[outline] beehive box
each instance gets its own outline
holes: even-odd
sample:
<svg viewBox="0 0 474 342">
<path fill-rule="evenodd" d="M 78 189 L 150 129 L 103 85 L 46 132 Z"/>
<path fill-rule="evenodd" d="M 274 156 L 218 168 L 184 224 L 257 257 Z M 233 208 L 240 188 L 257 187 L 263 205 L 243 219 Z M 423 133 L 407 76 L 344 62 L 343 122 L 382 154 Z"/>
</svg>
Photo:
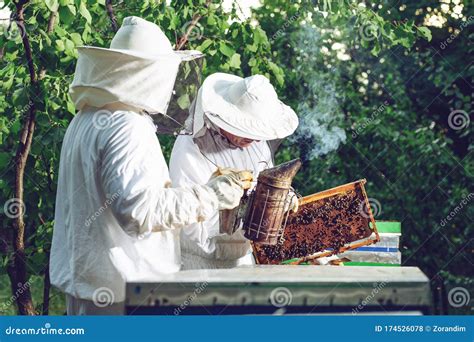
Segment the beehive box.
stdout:
<svg viewBox="0 0 474 342">
<path fill-rule="evenodd" d="M 374 243 L 379 241 L 379 237 L 369 201 L 364 186 L 367 180 L 363 179 L 304 197 L 300 201 L 300 208 L 298 212 L 289 216 L 283 235 L 277 244 L 272 246 L 253 243 L 253 250 L 256 261 L 260 264 L 278 264 L 285 263 L 289 260 L 294 264 L 299 264 L 317 258 L 331 255 Z"/>
<path fill-rule="evenodd" d="M 350 250 L 338 255 L 339 259 L 347 259 L 350 261 L 343 261 L 345 266 L 401 266 L 401 253 L 399 249 L 400 245 L 401 231 L 401 222 L 391 221 L 382 221 L 376 220 L 380 241 L 370 246 L 363 246 L 353 250 Z"/>
</svg>

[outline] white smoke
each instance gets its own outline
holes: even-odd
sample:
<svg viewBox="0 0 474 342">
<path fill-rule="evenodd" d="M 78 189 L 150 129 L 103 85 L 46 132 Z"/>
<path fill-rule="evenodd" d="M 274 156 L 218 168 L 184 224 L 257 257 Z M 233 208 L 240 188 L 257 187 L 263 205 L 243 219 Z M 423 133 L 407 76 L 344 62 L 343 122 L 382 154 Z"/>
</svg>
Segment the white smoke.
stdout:
<svg viewBox="0 0 474 342">
<path fill-rule="evenodd" d="M 306 156 L 301 156 L 310 160 L 337 150 L 340 144 L 346 142 L 346 134 L 342 126 L 344 116 L 339 104 L 340 95 L 336 89 L 335 70 L 326 68 L 322 60 L 321 48 L 322 40 L 317 27 L 303 26 L 294 39 L 295 49 L 298 53 L 299 59 L 298 67 L 294 70 L 304 86 L 299 88 L 298 103 L 296 110 L 300 119 L 300 124 L 295 134 L 290 138 L 290 142 L 301 144 L 306 142 Z"/>
</svg>

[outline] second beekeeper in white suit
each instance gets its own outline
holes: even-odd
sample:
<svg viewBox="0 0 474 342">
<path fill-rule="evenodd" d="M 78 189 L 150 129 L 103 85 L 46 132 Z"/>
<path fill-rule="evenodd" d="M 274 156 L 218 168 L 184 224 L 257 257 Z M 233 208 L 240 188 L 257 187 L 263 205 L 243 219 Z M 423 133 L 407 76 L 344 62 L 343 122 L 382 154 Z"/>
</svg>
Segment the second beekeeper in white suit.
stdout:
<svg viewBox="0 0 474 342">
<path fill-rule="evenodd" d="M 261 170 L 274 166 L 269 141 L 283 138 L 293 133 L 298 125 L 298 118 L 291 108 L 280 101 L 273 87 L 264 75 L 256 75 L 245 78 L 223 73 L 215 73 L 206 78 L 197 95 L 188 120 L 188 127 L 194 134 L 179 136 L 175 142 L 170 161 L 170 170 L 173 186 L 190 186 L 203 183 L 219 168 L 231 168 L 251 170 L 255 180 Z M 214 214 L 206 220 L 181 230 L 181 246 L 183 269 L 229 268 L 239 265 L 252 263 L 250 244 L 240 229 L 231 236 L 219 234 L 219 213 L 216 209 Z M 291 209 L 295 209 L 298 202 L 296 196 L 292 196 Z"/>
<path fill-rule="evenodd" d="M 67 314 L 122 314 L 125 295 L 125 282 L 159 278 L 164 273 L 180 271 L 179 228 L 212 218 L 216 210 L 236 207 L 250 178 L 246 172 L 229 172 L 227 176 L 219 176 L 202 183 L 179 188 L 170 188 L 170 177 L 150 114 L 159 115 L 166 114 L 180 63 L 195 56 L 197 52 L 175 52 L 159 27 L 138 17 L 127 17 L 112 41 L 110 48 L 86 47 L 79 48 L 79 57 L 71 89 L 71 95 L 78 112 L 66 130 L 61 152 L 50 269 L 51 283 L 66 294 Z"/>
</svg>

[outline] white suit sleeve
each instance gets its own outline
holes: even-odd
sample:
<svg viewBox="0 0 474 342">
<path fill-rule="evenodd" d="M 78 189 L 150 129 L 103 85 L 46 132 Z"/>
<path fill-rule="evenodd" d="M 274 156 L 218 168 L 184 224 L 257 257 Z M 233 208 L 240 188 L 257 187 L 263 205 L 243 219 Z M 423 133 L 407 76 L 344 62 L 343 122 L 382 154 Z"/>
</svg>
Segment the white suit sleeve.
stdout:
<svg viewBox="0 0 474 342">
<path fill-rule="evenodd" d="M 152 123 L 149 117 L 129 112 L 119 114 L 115 113 L 113 118 L 102 134 L 100 143 L 101 173 L 100 177 L 105 197 L 109 199 L 110 206 L 115 217 L 126 233 L 132 236 L 144 236 L 152 232 L 178 228 L 207 219 L 214 214 L 217 209 L 217 198 L 213 191 L 206 186 L 198 185 L 185 188 L 166 188 L 165 183 L 169 178 L 168 170 Z"/>
<path fill-rule="evenodd" d="M 191 136 L 179 136 L 174 145 L 170 161 L 170 173 L 173 187 L 194 186 L 198 184 L 205 184 L 209 179 L 211 175 L 217 168 L 208 161 L 201 153 L 197 145 L 193 141 Z M 182 233 L 195 242 L 202 248 L 206 250 L 210 249 L 212 244 L 211 239 L 222 234 L 219 233 L 219 213 L 216 209 L 215 212 L 205 221 L 193 224 L 182 230 Z"/>
</svg>

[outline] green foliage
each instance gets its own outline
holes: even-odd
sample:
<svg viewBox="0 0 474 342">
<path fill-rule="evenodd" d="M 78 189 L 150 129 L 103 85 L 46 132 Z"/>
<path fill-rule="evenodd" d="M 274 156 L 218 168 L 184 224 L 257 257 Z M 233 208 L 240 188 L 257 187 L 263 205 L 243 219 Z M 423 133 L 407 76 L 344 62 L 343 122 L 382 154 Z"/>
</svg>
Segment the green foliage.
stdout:
<svg viewBox="0 0 474 342">
<path fill-rule="evenodd" d="M 37 124 L 31 151 L 27 164 L 25 182 L 26 234 L 28 271 L 33 275 L 44 275 L 49 253 L 54 215 L 58 166 L 61 144 L 66 129 L 75 112 L 74 106 L 68 94 L 68 89 L 73 76 L 77 54 L 76 47 L 83 45 L 108 46 L 113 36 L 104 1 L 68 0 L 50 0 L 46 1 L 32 1 L 25 11 L 25 26 L 33 54 L 33 61 L 38 75 L 42 69 L 45 76 L 40 80 L 41 94 L 40 98 L 33 97 L 30 89 L 29 76 L 20 31 L 13 25 L 14 32 L 8 34 L 6 27 L 1 27 L 0 44 L 3 48 L 3 56 L 0 61 L 0 110 L 3 114 L 0 118 L 0 179 L 1 207 L 12 195 L 14 180 L 14 165 L 12 160 L 18 143 L 22 121 L 34 102 L 37 112 Z M 205 75 L 218 71 L 235 73 L 245 77 L 253 73 L 264 74 L 277 83 L 283 83 L 282 71 L 272 60 L 269 43 L 264 31 L 251 24 L 249 20 L 237 21 L 238 10 L 235 6 L 230 12 L 225 12 L 219 2 L 213 1 L 207 7 L 207 1 L 174 1 L 168 6 L 165 1 L 148 1 L 130 1 L 116 2 L 114 9 L 119 25 L 125 16 L 135 15 L 157 23 L 173 42 L 183 35 L 195 15 L 202 15 L 201 21 L 191 33 L 185 48 L 201 50 L 208 56 L 203 69 Z M 0 218 L 3 239 L 9 241 L 12 235 L 12 220 L 3 214 Z M 170 137 L 160 137 L 165 155 L 169 156 L 174 139 Z M 7 254 L 2 255 L 0 270 L 3 275 L 10 259 L 11 245 Z M 52 11 L 58 12 L 53 32 L 46 32 Z M 14 11 L 14 3 L 7 2 L 9 8 Z"/>
<path fill-rule="evenodd" d="M 261 26 L 273 40 L 272 48 L 277 64 L 284 68 L 285 86 L 280 92 L 303 119 L 296 135 L 285 144 L 278 160 L 287 160 L 300 154 L 305 164 L 295 182 L 295 187 L 305 195 L 366 177 L 368 195 L 382 204 L 377 218 L 402 221 L 403 237 L 402 251 L 404 264 L 420 266 L 432 279 L 442 275 L 448 287 L 454 285 L 472 288 L 472 269 L 469 264 L 472 260 L 473 208 L 472 201 L 461 205 L 473 193 L 474 161 L 473 125 L 468 123 L 472 109 L 472 84 L 473 68 L 468 61 L 473 49 L 468 42 L 472 37 L 468 23 L 449 17 L 445 27 L 429 29 L 423 26 L 427 5 L 423 2 L 402 1 L 392 8 L 389 2 L 372 2 L 374 11 L 362 6 L 338 8 L 335 1 L 323 1 L 319 7 L 302 9 L 298 4 L 284 7 L 285 1 L 264 1 L 264 6 L 256 11 Z M 455 110 L 462 110 L 465 124 L 462 129 L 455 129 L 449 115 Z M 341 128 L 346 132 L 346 140 L 334 145 L 330 129 Z M 464 16 L 472 19 L 472 6 L 464 2 Z M 443 220 L 453 212 L 457 213 L 447 224 Z M 353 19 L 347 18 L 347 11 L 353 12 Z M 455 37 L 449 44 L 448 37 Z"/>
</svg>

